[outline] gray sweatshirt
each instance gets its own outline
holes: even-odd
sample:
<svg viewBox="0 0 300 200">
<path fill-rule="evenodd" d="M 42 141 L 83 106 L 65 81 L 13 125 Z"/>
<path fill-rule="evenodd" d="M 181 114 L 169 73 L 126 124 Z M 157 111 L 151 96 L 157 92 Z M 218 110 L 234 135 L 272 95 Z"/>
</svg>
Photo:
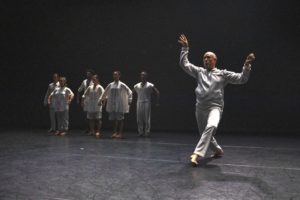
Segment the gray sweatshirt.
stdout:
<svg viewBox="0 0 300 200">
<path fill-rule="evenodd" d="M 199 108 L 220 107 L 222 110 L 224 106 L 224 88 L 228 83 L 235 84 L 243 84 L 247 82 L 250 74 L 251 65 L 244 65 L 241 73 L 237 73 L 225 70 L 222 70 L 215 68 L 210 71 L 202 67 L 198 67 L 190 63 L 188 59 L 188 55 L 189 47 L 182 47 L 180 58 L 180 65 L 186 73 L 193 77 L 197 80 L 198 84 L 195 90 L 196 96 L 196 106 Z"/>
</svg>

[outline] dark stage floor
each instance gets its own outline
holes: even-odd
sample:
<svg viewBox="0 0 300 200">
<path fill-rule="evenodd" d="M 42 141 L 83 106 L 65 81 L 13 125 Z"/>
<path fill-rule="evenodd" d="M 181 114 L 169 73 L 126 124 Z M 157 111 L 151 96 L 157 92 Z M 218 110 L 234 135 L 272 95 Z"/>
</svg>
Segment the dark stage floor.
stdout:
<svg viewBox="0 0 300 200">
<path fill-rule="evenodd" d="M 152 138 L 137 138 L 134 133 L 126 133 L 127 138 L 120 140 L 112 140 L 108 138 L 97 140 L 92 137 L 83 135 L 80 131 L 71 131 L 69 135 L 65 137 L 52 136 L 42 131 L 2 131 L 0 135 L 0 184 L 0 200 L 7 200 L 94 200 L 114 200 L 159 199 L 168 200 L 181 199 L 186 200 L 195 199 L 234 199 L 238 200 L 251 199 L 300 199 L 300 154 L 299 137 L 233 135 L 217 134 L 217 140 L 224 146 L 225 156 L 219 159 L 207 160 L 199 168 L 192 168 L 189 164 L 188 159 L 198 139 L 197 134 L 187 133 L 153 133 Z M 108 137 L 111 132 L 104 132 Z"/>
</svg>

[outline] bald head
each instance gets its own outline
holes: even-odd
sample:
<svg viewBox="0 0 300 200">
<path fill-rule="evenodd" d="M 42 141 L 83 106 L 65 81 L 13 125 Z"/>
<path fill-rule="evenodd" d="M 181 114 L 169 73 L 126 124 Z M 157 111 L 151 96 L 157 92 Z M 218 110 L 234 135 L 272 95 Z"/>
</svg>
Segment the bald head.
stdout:
<svg viewBox="0 0 300 200">
<path fill-rule="evenodd" d="M 210 70 L 216 67 L 217 57 L 215 53 L 211 52 L 206 52 L 203 57 L 203 61 L 204 67 L 205 67 L 209 70 Z"/>
</svg>

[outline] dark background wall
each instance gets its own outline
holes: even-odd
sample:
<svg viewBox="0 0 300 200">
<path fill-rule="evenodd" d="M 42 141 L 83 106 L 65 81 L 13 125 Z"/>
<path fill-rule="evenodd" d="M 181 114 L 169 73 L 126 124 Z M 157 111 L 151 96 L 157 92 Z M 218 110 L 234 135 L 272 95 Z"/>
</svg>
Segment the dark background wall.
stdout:
<svg viewBox="0 0 300 200">
<path fill-rule="evenodd" d="M 298 132 L 300 127 L 299 114 L 299 58 L 300 26 L 299 3 L 295 1 L 274 1 L 266 0 L 240 1 L 236 0 L 220 1 L 132 1 L 70 1 L 66 2 L 58 1 L 35 0 L 18 2 L 1 1 L 1 58 L 0 62 L 1 78 L 1 128 L 48 128 L 48 114 L 42 103 L 52 73 L 57 72 L 66 76 L 71 90 L 76 91 L 84 77 L 86 68 L 93 68 L 100 74 L 102 86 L 106 86 L 111 80 L 112 70 L 119 69 L 122 73 L 122 80 L 131 87 L 138 81 L 138 73 L 143 69 L 150 73 L 149 79 L 161 90 L 161 106 L 153 109 L 153 130 L 195 130 L 194 108 L 195 100 L 194 89 L 197 83 L 180 69 L 178 65 L 180 47 L 176 40 L 181 33 L 185 33 L 190 41 L 190 61 L 197 65 L 201 65 L 203 53 L 208 50 L 215 51 L 219 58 L 218 67 L 239 72 L 248 53 L 255 52 L 258 60 L 254 63 L 250 81 L 244 86 L 228 85 L 225 92 L 225 109 L 220 129 L 224 131 L 241 132 Z M 85 126 L 83 121 L 84 116 L 74 101 L 70 107 L 71 128 L 81 128 Z M 135 107 L 126 119 L 126 129 L 135 129 Z M 104 122 L 105 128 L 110 127 L 105 118 Z"/>
</svg>

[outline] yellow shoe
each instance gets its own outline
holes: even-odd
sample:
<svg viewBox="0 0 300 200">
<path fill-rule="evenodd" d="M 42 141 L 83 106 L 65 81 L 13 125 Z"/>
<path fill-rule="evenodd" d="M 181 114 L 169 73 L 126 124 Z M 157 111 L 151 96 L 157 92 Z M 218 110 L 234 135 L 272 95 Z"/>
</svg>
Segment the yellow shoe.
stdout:
<svg viewBox="0 0 300 200">
<path fill-rule="evenodd" d="M 193 167 L 195 167 L 199 165 L 198 160 L 199 155 L 195 154 L 193 154 L 190 156 L 191 160 L 190 161 Z"/>
</svg>

